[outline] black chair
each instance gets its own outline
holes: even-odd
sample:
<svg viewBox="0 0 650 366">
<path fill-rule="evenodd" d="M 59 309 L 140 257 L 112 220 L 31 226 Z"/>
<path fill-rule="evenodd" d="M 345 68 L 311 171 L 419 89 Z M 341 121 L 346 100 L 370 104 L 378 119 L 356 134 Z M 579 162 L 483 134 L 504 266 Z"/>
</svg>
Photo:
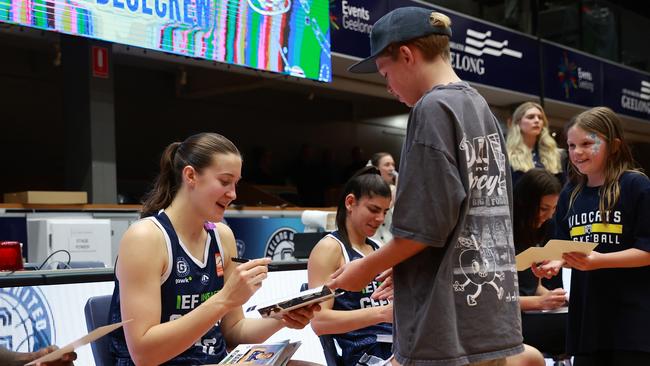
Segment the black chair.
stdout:
<svg viewBox="0 0 650 366">
<path fill-rule="evenodd" d="M 339 356 L 332 335 L 320 335 L 319 339 L 322 346 L 327 366 L 344 366 L 343 361 L 341 356 Z"/>
<path fill-rule="evenodd" d="M 106 295 L 89 298 L 84 308 L 87 327 L 89 332 L 101 326 L 107 325 L 108 323 L 109 310 L 112 296 L 110 295 Z M 92 351 L 96 366 L 104 366 L 115 365 L 115 361 L 110 350 L 110 337 L 105 336 L 91 343 Z"/>
</svg>

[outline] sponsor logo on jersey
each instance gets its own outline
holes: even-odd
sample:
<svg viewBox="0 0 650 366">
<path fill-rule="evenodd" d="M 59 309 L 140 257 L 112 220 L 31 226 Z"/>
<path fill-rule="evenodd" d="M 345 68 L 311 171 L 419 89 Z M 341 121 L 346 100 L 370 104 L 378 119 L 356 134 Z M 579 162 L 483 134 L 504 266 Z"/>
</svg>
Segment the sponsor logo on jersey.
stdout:
<svg viewBox="0 0 650 366">
<path fill-rule="evenodd" d="M 177 277 L 185 277 L 189 275 L 190 271 L 190 267 L 187 261 L 182 257 L 178 257 L 176 260 L 175 270 L 176 270 Z"/>
<path fill-rule="evenodd" d="M 184 278 L 179 278 L 175 279 L 175 284 L 187 284 L 191 282 L 193 277 L 189 276 Z"/>
<path fill-rule="evenodd" d="M 215 253 L 216 273 L 218 277 L 222 277 L 224 274 L 223 258 L 219 252 Z"/>
</svg>

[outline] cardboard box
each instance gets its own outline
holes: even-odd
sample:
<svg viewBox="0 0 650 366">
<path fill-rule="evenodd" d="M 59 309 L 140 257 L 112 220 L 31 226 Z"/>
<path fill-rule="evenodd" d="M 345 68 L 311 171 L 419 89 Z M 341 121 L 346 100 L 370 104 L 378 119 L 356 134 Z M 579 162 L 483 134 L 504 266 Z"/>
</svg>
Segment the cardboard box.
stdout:
<svg viewBox="0 0 650 366">
<path fill-rule="evenodd" d="M 4 193 L 4 203 L 40 204 L 86 204 L 88 201 L 87 192 L 79 191 L 23 191 L 25 192 Z"/>
</svg>

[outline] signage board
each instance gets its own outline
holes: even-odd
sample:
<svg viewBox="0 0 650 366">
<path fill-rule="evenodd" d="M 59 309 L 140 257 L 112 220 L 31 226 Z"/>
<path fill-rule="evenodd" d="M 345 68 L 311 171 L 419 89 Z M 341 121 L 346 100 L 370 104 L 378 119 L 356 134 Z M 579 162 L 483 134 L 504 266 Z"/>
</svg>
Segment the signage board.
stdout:
<svg viewBox="0 0 650 366">
<path fill-rule="evenodd" d="M 233 64 L 328 82 L 331 78 L 330 34 L 329 4 L 327 0 L 90 0 L 64 1 L 29 0 L 0 0 L 0 22 L 10 23 L 182 55 Z"/>
<path fill-rule="evenodd" d="M 593 57 L 553 44 L 542 42 L 544 90 L 545 98 L 591 107 L 602 105 L 602 76 L 601 61 Z"/>
<path fill-rule="evenodd" d="M 650 120 L 650 75 L 627 68 L 606 62 L 602 62 L 603 70 L 604 84 L 603 88 L 604 104 L 619 113 L 646 120 Z"/>
</svg>

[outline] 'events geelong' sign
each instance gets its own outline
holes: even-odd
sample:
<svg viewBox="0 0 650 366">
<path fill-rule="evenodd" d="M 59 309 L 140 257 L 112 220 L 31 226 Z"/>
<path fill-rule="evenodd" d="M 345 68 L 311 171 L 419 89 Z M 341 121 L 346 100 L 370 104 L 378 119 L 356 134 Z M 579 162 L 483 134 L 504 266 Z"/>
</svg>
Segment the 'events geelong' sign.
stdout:
<svg viewBox="0 0 650 366">
<path fill-rule="evenodd" d="M 544 85 L 544 96 L 550 99 L 591 107 L 602 105 L 602 80 L 601 61 L 588 55 L 546 42 L 542 42 Z"/>
<path fill-rule="evenodd" d="M 210 60 L 234 64 L 296 76 L 331 82 L 329 7 L 327 0 L 90 0 L 64 1 L 29 0 L 0 0 L 0 21 L 87 37 Z"/>
<path fill-rule="evenodd" d="M 331 22 L 330 27 L 331 31 L 332 51 L 361 58 L 365 58 L 370 54 L 369 35 L 375 22 L 389 11 L 388 5 L 388 1 L 366 0 L 337 0 L 330 2 L 330 16 Z"/>
</svg>

